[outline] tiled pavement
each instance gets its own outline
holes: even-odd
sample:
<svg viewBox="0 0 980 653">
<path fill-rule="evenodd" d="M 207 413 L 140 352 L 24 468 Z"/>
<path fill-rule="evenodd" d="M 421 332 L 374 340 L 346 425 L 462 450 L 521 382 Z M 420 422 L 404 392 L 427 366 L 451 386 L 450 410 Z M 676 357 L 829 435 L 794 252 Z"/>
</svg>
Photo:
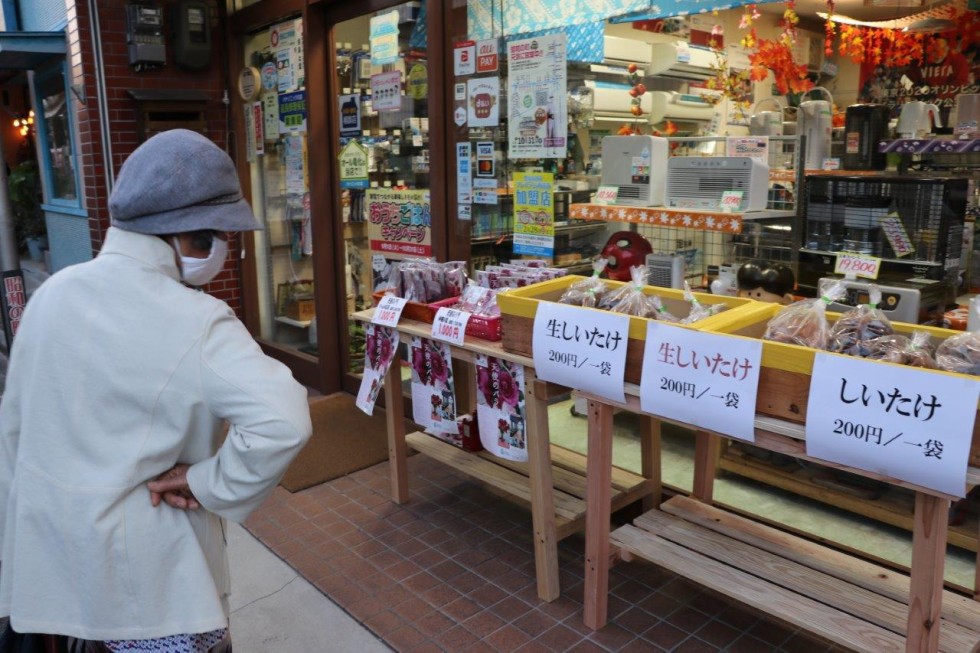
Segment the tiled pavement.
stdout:
<svg viewBox="0 0 980 653">
<path fill-rule="evenodd" d="M 594 633 L 582 624 L 583 540 L 579 534 L 560 543 L 561 598 L 548 604 L 536 597 L 530 512 L 505 500 L 436 461 L 419 455 L 409 458 L 411 502 L 402 507 L 391 502 L 387 462 L 292 495 L 281 488 L 246 522 L 247 528 L 314 585 L 398 652 L 554 651 L 649 651 L 759 653 L 819 653 L 839 649 L 766 618 L 732 601 L 641 561 L 616 566 L 610 580 L 610 624 Z"/>
</svg>

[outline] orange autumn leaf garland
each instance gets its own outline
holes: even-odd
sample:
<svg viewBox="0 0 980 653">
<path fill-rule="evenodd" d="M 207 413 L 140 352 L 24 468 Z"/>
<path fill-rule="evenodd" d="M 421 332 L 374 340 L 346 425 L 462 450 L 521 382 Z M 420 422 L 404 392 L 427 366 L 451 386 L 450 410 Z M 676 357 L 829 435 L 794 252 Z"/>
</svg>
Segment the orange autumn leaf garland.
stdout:
<svg viewBox="0 0 980 653">
<path fill-rule="evenodd" d="M 759 38 L 753 21 L 760 16 L 754 5 L 747 5 L 740 27 L 748 27 L 749 32 L 741 41 L 742 46 L 748 48 L 756 47 L 756 51 L 748 56 L 751 64 L 750 76 L 753 81 L 764 81 L 771 70 L 778 92 L 782 94 L 795 94 L 805 92 L 813 88 L 814 82 L 808 78 L 806 65 L 795 63 L 792 50 L 797 40 L 796 26 L 799 21 L 794 0 L 787 0 L 782 19 L 782 30 L 777 40 Z"/>
</svg>

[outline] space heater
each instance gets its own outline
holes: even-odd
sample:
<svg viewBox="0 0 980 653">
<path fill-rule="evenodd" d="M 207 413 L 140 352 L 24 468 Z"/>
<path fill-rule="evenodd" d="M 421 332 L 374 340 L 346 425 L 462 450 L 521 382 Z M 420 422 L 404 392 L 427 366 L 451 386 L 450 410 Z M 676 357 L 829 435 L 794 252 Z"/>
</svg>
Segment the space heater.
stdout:
<svg viewBox="0 0 980 653">
<path fill-rule="evenodd" d="M 738 212 L 760 211 L 766 209 L 768 198 L 768 183 L 769 167 L 756 159 L 749 157 L 671 157 L 668 162 L 666 205 L 673 208 L 716 211 L 720 209 L 722 197 L 726 191 L 742 191 Z"/>
<path fill-rule="evenodd" d="M 634 206 L 663 206 L 667 171 L 668 149 L 668 141 L 664 138 L 645 135 L 632 135 L 628 136 L 607 136 L 602 139 L 602 167 L 601 184 L 618 187 L 616 203 Z"/>
<path fill-rule="evenodd" d="M 668 288 L 683 289 L 685 277 L 685 257 L 681 254 L 649 254 L 644 261 L 648 269 L 647 285 Z"/>
</svg>

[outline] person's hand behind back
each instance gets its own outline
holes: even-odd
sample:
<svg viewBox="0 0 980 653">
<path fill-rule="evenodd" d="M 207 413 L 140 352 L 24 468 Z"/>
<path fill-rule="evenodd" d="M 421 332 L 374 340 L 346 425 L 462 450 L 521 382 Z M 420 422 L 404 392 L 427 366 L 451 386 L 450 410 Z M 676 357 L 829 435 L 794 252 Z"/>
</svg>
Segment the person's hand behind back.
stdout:
<svg viewBox="0 0 980 653">
<path fill-rule="evenodd" d="M 151 502 L 154 508 L 159 506 L 162 501 L 174 508 L 185 510 L 196 510 L 201 506 L 190 490 L 187 480 L 187 471 L 189 465 L 179 463 L 152 481 L 148 482 L 147 486 L 151 493 Z"/>
</svg>

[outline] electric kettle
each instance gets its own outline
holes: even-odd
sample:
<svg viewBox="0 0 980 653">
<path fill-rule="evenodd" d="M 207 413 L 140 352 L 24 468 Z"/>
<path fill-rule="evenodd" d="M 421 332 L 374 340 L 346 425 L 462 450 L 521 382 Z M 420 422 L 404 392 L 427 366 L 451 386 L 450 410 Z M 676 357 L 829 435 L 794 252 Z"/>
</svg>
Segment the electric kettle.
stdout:
<svg viewBox="0 0 980 653">
<path fill-rule="evenodd" d="M 805 152 L 804 169 L 811 170 L 821 170 L 825 159 L 830 155 L 832 127 L 832 96 L 828 90 L 822 87 L 814 87 L 809 93 L 819 90 L 826 94 L 829 100 L 809 100 L 800 103 L 797 113 L 797 134 L 805 136 Z"/>
<path fill-rule="evenodd" d="M 900 138 L 920 138 L 931 132 L 933 127 L 942 127 L 938 106 L 934 104 L 928 104 L 922 101 L 909 101 L 902 105 L 896 130 Z M 929 121 L 932 116 L 932 122 Z"/>
<path fill-rule="evenodd" d="M 750 135 L 757 136 L 783 136 L 782 107 L 777 99 L 773 97 L 769 97 L 761 100 L 754 105 L 753 109 L 753 113 L 750 119 L 749 130 Z M 774 102 L 779 110 L 773 111 L 755 111 L 759 106 L 768 101 Z"/>
</svg>

